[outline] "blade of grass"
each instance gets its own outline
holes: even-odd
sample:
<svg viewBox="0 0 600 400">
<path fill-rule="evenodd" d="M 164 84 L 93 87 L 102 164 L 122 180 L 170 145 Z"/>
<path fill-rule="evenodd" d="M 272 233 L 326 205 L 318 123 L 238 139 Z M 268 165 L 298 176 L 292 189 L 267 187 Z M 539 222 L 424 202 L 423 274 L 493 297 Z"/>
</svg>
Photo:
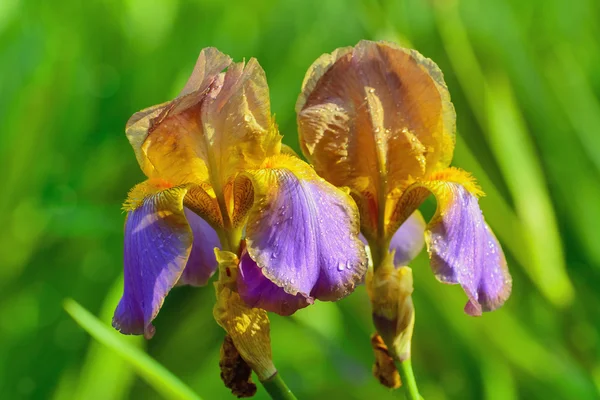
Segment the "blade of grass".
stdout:
<svg viewBox="0 0 600 400">
<path fill-rule="evenodd" d="M 124 359 L 109 348 L 98 342 L 94 341 L 89 344 L 85 361 L 81 367 L 77 381 L 77 386 L 74 398 L 91 400 L 98 399 L 126 399 L 134 381 L 135 372 Z M 123 276 L 120 275 L 106 297 L 99 315 L 100 320 L 105 321 L 110 320 L 114 312 L 114 308 L 123 292 Z M 133 348 L 143 350 L 146 342 L 142 336 L 123 336 L 119 338 Z"/>
<path fill-rule="evenodd" d="M 489 119 L 489 135 L 492 146 L 514 198 L 517 212 L 524 225 L 526 243 L 531 250 L 532 264 L 528 270 L 546 297 L 559 306 L 569 305 L 574 296 L 574 291 L 566 270 L 560 235 L 558 229 L 555 215 L 543 174 L 537 159 L 536 152 L 511 90 L 510 84 L 506 79 L 499 76 L 497 79 L 488 81 L 486 102 Z"/>
<path fill-rule="evenodd" d="M 75 321 L 95 339 L 112 350 L 130 364 L 145 381 L 167 399 L 188 400 L 200 400 L 200 397 L 197 395 L 182 382 L 165 368 L 145 353 L 138 349 L 133 347 L 124 341 L 115 330 L 114 331 L 101 322 L 84 308 L 72 299 L 66 299 L 64 302 L 64 308 Z"/>
<path fill-rule="evenodd" d="M 573 53 L 565 43 L 560 48 L 556 49 L 552 62 L 548 63 L 546 71 L 549 77 L 549 81 L 569 120 L 579 138 L 588 157 L 596 167 L 597 171 L 600 171 L 600 138 L 597 134 L 600 130 L 600 103 L 583 69 L 577 61 Z"/>
</svg>

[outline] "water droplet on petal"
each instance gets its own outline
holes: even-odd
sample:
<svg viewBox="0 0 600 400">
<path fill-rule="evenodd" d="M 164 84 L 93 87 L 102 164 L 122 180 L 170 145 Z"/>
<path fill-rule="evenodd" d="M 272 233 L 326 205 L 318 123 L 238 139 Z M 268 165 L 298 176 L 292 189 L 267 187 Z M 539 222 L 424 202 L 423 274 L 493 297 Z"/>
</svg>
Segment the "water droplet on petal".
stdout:
<svg viewBox="0 0 600 400">
<path fill-rule="evenodd" d="M 337 271 L 343 271 L 345 268 L 345 264 L 342 262 L 341 261 L 338 265 L 337 269 L 339 270 Z"/>
</svg>

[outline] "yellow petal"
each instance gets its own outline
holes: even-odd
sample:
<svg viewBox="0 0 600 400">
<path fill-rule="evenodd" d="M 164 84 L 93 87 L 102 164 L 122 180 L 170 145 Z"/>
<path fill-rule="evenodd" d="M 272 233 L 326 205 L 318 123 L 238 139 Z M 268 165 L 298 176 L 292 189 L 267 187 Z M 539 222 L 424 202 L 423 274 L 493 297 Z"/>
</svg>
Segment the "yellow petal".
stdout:
<svg viewBox="0 0 600 400">
<path fill-rule="evenodd" d="M 231 59 L 226 55 L 213 48 L 205 48 L 200 54 L 193 72 L 184 88 L 178 97 L 172 101 L 147 108 L 133 115 L 126 125 L 126 134 L 133 148 L 140 166 L 145 174 L 150 178 L 161 178 L 176 184 L 191 182 L 199 182 L 206 179 L 207 175 L 206 168 L 201 161 L 193 160 L 197 157 L 194 150 L 195 142 L 192 134 L 198 122 L 193 114 L 199 110 L 197 106 L 206 96 L 209 88 L 215 81 L 223 69 L 231 63 Z"/>
<path fill-rule="evenodd" d="M 391 43 L 362 41 L 353 49 L 339 49 L 330 56 L 322 56 L 308 71 L 297 106 L 299 132 L 302 150 L 320 175 L 336 185 L 351 187 L 361 211 L 376 215 L 362 215 L 363 233 L 375 236 L 382 229 L 380 221 L 385 207 L 383 203 L 390 192 L 412 178 L 422 177 L 447 166 L 451 160 L 454 146 L 455 114 L 442 74 L 434 63 L 413 50 L 403 49 Z"/>
<path fill-rule="evenodd" d="M 179 96 L 171 102 L 148 108 L 134 115 L 127 126 L 127 134 L 142 168 L 149 178 L 161 178 L 175 185 L 191 183 L 210 185 L 219 197 L 240 170 L 258 167 L 265 157 L 278 153 L 280 149 L 280 136 L 270 114 L 269 94 L 264 72 L 256 60 L 252 58 L 246 65 L 242 63 L 232 64 L 230 58 L 212 47 L 202 51 L 192 74 Z"/>
<path fill-rule="evenodd" d="M 258 167 L 266 157 L 279 153 L 281 137 L 271 117 L 269 94 L 265 73 L 253 57 L 246 66 L 241 63 L 231 65 L 223 77 L 223 84 L 219 92 L 211 93 L 208 100 L 202 107 L 202 129 L 204 138 L 203 149 L 209 156 L 209 164 L 211 179 L 223 187 L 237 172 Z"/>
<path fill-rule="evenodd" d="M 217 229 L 223 226 L 223 221 L 217 202 L 211 189 L 201 185 L 189 184 L 176 186 L 162 179 L 157 178 L 153 178 L 140 183 L 133 187 L 130 191 L 123 205 L 124 211 L 133 211 L 143 203 L 146 198 L 169 188 L 178 187 L 185 192 L 183 199 L 183 205 L 193 211 L 207 222 L 214 228 Z"/>
<path fill-rule="evenodd" d="M 218 203 L 213 190 L 207 184 L 200 184 L 196 185 L 190 184 L 188 191 L 184 200 L 184 205 L 194 212 L 216 229 L 223 227 L 223 220 Z"/>
</svg>

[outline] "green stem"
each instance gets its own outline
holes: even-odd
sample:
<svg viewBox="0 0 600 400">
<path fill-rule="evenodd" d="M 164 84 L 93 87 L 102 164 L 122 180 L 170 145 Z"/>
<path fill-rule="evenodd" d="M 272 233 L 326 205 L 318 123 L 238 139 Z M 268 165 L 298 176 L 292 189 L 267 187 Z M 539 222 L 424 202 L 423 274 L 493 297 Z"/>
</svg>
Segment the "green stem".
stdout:
<svg viewBox="0 0 600 400">
<path fill-rule="evenodd" d="M 408 359 L 402 362 L 395 361 L 396 366 L 401 376 L 402 386 L 404 388 L 406 397 L 409 400 L 421 400 L 422 398 L 419 393 L 416 382 L 414 374 L 412 368 L 411 360 Z"/>
<path fill-rule="evenodd" d="M 289 388 L 287 386 L 281 377 L 279 373 L 275 373 L 272 377 L 264 381 L 260 381 L 273 400 L 296 400 L 296 398 Z"/>
</svg>

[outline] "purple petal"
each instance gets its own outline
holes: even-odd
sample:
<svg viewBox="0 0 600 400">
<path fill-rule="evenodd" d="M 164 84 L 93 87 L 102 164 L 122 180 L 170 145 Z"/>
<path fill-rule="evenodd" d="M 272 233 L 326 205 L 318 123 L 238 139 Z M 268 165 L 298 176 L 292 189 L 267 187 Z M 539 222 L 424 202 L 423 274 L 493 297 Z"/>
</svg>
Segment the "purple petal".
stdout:
<svg viewBox="0 0 600 400">
<path fill-rule="evenodd" d="M 191 252 L 187 263 L 178 283 L 183 285 L 204 286 L 217 269 L 218 264 L 215 257 L 214 248 L 220 248 L 220 241 L 214 229 L 203 219 L 189 209 L 184 208 L 186 218 L 192 230 L 193 236 L 193 243 Z"/>
<path fill-rule="evenodd" d="M 315 176 L 314 179 L 300 179 L 288 169 L 263 169 L 255 179 L 259 186 L 257 192 L 259 200 L 256 207 L 251 212 L 247 229 L 248 252 L 261 269 L 264 276 L 287 293 L 329 301 L 337 300 L 350 293 L 363 276 L 366 269 L 366 258 L 363 244 L 357 238 L 359 226 L 357 210 L 347 194 Z"/>
<path fill-rule="evenodd" d="M 283 288 L 279 287 L 264 276 L 261 270 L 247 252 L 242 255 L 239 266 L 238 283 L 238 291 L 242 299 L 248 306 L 262 309 L 287 316 L 292 314 L 299 309 L 304 308 L 315 301 L 310 297 L 307 297 L 299 293 L 295 295 L 286 293 Z"/>
<path fill-rule="evenodd" d="M 429 234 L 427 238 L 432 267 L 437 278 L 441 282 L 461 285 L 469 298 L 464 312 L 474 316 L 481 315 L 482 311 L 491 311 L 501 306 L 510 294 L 512 283 L 501 247 L 490 228 L 486 224 L 476 197 L 459 184 L 449 182 L 446 196 L 438 196 L 438 207 L 439 215 L 435 216 L 429 226 Z"/>
<path fill-rule="evenodd" d="M 394 262 L 395 268 L 408 265 L 421 251 L 425 243 L 424 232 L 425 232 L 426 224 L 420 212 L 417 210 L 403 223 L 393 236 L 390 243 L 390 250 L 395 250 Z"/>
<path fill-rule="evenodd" d="M 183 210 L 182 201 L 186 189 L 175 188 L 166 190 L 145 199 L 139 207 L 128 213 L 125 228 L 124 257 L 124 292 L 113 317 L 113 327 L 125 334 L 143 334 L 147 338 L 151 338 L 156 330 L 150 322 L 156 317 L 166 295 L 179 279 L 188 260 L 193 240 L 192 232 L 187 222 Z"/>
</svg>

